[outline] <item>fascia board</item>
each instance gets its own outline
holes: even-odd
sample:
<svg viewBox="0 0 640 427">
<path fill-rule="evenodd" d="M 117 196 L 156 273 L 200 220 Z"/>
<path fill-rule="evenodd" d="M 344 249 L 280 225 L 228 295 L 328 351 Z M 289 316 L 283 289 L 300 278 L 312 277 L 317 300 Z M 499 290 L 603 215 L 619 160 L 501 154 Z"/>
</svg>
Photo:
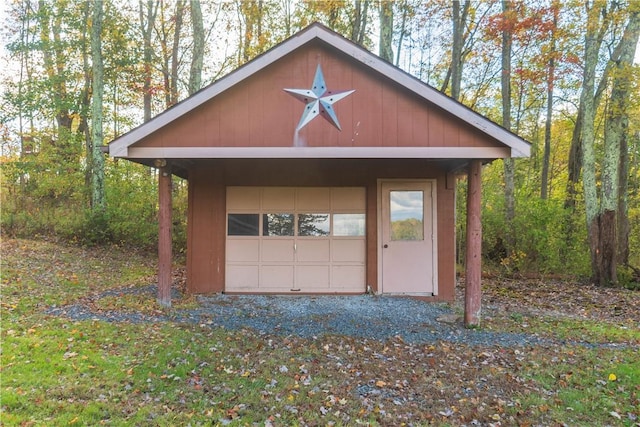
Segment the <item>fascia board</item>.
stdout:
<svg viewBox="0 0 640 427">
<path fill-rule="evenodd" d="M 329 159 L 386 159 L 395 158 L 418 159 L 493 159 L 510 157 L 512 151 L 507 147 L 130 147 L 127 158 L 132 159 L 153 159 L 158 158 L 179 159 L 310 159 L 324 158 Z"/>
</svg>

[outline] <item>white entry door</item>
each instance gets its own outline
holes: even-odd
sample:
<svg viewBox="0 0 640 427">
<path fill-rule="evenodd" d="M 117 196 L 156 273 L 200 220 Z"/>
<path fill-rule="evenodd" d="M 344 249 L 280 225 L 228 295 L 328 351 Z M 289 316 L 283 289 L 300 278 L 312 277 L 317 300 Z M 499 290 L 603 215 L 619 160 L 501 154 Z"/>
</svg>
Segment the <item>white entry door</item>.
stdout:
<svg viewBox="0 0 640 427">
<path fill-rule="evenodd" d="M 381 184 L 382 208 L 381 222 L 382 284 L 382 293 L 390 294 L 433 295 L 435 291 L 435 247 L 434 232 L 435 228 L 434 201 L 434 183 L 430 181 L 402 182 L 386 181 Z"/>
</svg>

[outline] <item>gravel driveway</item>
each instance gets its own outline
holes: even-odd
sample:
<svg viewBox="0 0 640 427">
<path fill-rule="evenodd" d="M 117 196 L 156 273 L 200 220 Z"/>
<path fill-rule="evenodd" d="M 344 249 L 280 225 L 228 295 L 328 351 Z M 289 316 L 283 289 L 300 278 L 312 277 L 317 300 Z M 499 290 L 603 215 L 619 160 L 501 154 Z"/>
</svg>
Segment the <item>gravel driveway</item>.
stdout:
<svg viewBox="0 0 640 427">
<path fill-rule="evenodd" d="M 406 297 L 361 295 L 355 296 L 311 296 L 217 295 L 197 297 L 198 307 L 190 309 L 173 309 L 165 314 L 152 315 L 127 311 L 93 311 L 89 302 L 103 297 L 133 293 L 148 293 L 150 298 L 155 298 L 156 286 L 151 286 L 116 289 L 105 292 L 83 302 L 61 307 L 50 307 L 47 312 L 54 315 L 65 316 L 75 320 L 87 320 L 92 319 L 110 322 L 127 322 L 140 323 L 169 321 L 235 329 L 250 328 L 261 334 L 290 335 L 311 338 L 326 335 L 342 335 L 383 341 L 395 337 L 400 337 L 408 343 L 429 343 L 439 341 L 459 342 L 471 345 L 496 345 L 505 346 L 542 344 L 542 339 L 532 335 L 509 333 L 498 333 L 479 329 L 466 329 L 461 322 L 461 317 L 447 304 L 426 302 Z"/>
</svg>

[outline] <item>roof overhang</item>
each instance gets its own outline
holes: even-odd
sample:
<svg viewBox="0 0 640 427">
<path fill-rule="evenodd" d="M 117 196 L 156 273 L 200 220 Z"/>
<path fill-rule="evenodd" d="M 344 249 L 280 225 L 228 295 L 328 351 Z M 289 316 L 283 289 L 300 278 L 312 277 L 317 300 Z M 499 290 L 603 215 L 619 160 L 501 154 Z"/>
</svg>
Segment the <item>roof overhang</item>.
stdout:
<svg viewBox="0 0 640 427">
<path fill-rule="evenodd" d="M 390 158 L 428 159 L 493 159 L 510 157 L 510 149 L 506 147 L 168 147 L 164 148 L 140 147 L 132 147 L 127 150 L 126 158 L 133 159 L 243 159 L 273 158 L 288 159 L 304 158 L 367 159 Z"/>
</svg>

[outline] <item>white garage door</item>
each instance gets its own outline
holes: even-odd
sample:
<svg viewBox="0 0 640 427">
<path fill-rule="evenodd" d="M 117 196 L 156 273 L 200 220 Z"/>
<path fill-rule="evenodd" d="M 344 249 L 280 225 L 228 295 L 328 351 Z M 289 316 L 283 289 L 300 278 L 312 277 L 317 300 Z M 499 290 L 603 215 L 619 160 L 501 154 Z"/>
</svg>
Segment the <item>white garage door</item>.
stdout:
<svg viewBox="0 0 640 427">
<path fill-rule="evenodd" d="M 365 291 L 365 211 L 366 201 L 364 188 L 354 187 L 311 188 L 277 187 L 227 187 L 226 292 L 253 292 L 348 293 Z"/>
</svg>

